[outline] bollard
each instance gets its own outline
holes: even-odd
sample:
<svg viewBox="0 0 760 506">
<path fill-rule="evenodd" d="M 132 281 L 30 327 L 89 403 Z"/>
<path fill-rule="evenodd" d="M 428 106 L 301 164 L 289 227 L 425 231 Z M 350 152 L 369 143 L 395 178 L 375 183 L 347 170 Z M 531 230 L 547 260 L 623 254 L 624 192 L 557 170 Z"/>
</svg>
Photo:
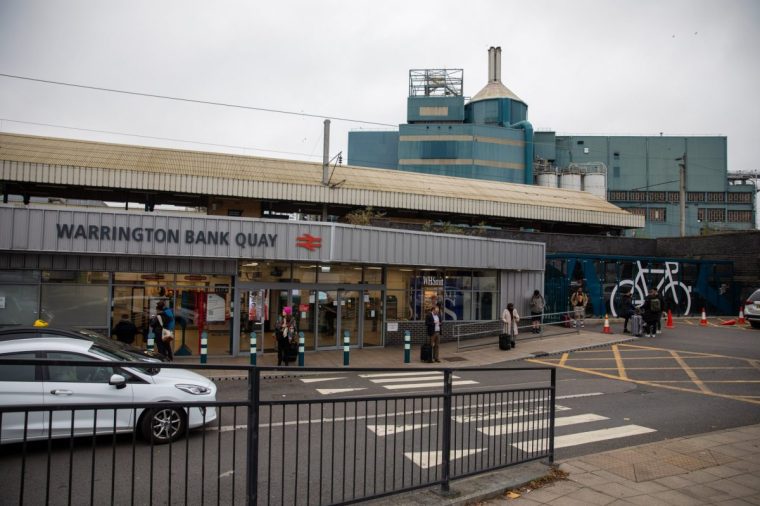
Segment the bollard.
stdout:
<svg viewBox="0 0 760 506">
<path fill-rule="evenodd" d="M 411 362 L 411 338 L 410 331 L 406 330 L 404 334 L 404 363 L 407 364 Z"/>
<path fill-rule="evenodd" d="M 257 355 L 257 339 L 256 332 L 250 332 L 250 365 L 256 365 Z"/>
<path fill-rule="evenodd" d="M 344 343 L 343 350 L 344 350 L 343 357 L 343 366 L 349 366 L 349 360 L 350 340 L 350 336 L 349 331 L 344 331 Z"/>
<path fill-rule="evenodd" d="M 154 350 L 155 343 L 154 334 L 152 330 L 148 333 L 147 345 L 147 349 L 149 352 L 153 352 Z"/>
<path fill-rule="evenodd" d="M 299 336 L 298 359 L 298 366 L 303 367 L 305 362 L 305 338 L 303 332 L 299 332 Z"/>
<path fill-rule="evenodd" d="M 208 334 L 206 330 L 201 333 L 201 347 L 200 364 L 207 364 L 207 352 L 208 354 L 207 348 Z"/>
</svg>

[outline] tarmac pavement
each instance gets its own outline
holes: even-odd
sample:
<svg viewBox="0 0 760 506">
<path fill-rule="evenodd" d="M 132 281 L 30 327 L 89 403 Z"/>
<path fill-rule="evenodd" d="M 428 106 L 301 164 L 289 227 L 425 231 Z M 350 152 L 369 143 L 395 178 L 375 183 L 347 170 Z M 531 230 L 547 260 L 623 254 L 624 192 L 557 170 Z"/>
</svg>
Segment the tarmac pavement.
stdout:
<svg viewBox="0 0 760 506">
<path fill-rule="evenodd" d="M 554 475 L 548 463 L 532 462 L 477 476 L 451 482 L 451 495 L 442 496 L 437 486 L 369 502 L 378 505 L 450 505 L 514 503 L 518 505 L 556 504 L 567 505 L 609 505 L 644 504 L 648 506 L 707 504 L 760 504 L 760 424 L 592 454 L 557 463 L 558 469 L 568 473 L 567 477 L 534 489 L 527 484 Z M 442 343 L 440 353 L 441 363 L 429 364 L 419 362 L 419 346 L 413 346 L 411 367 L 478 367 L 630 341 L 637 338 L 622 333 L 604 334 L 600 323 L 587 321 L 585 330 L 560 335 L 539 337 L 521 336 L 513 350 L 500 351 L 495 340 L 481 347 L 457 350 L 457 342 Z M 403 368 L 403 346 L 390 346 L 383 348 L 351 349 L 349 367 Z M 305 366 L 343 368 L 343 350 L 306 352 Z M 249 364 L 249 356 L 238 357 L 209 357 L 209 364 L 244 365 Z M 216 380 L 247 378 L 238 371 L 201 371 Z M 257 356 L 258 365 L 276 365 L 276 353 L 267 353 Z M 198 357 L 177 357 L 177 362 L 198 363 Z M 511 490 L 510 499 L 504 495 Z M 618 321 L 613 327 L 621 328 Z"/>
</svg>

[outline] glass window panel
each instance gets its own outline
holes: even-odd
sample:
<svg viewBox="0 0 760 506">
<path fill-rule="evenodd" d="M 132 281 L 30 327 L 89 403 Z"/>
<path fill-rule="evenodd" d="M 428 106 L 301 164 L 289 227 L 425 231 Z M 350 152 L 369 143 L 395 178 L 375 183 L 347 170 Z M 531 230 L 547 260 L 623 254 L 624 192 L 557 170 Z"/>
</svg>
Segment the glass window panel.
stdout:
<svg viewBox="0 0 760 506">
<path fill-rule="evenodd" d="M 18 270 L 16 271 L 10 270 L 8 271 L 0 271 L 0 283 L 37 283 L 40 279 L 40 271 L 30 270 Z"/>
<path fill-rule="evenodd" d="M 472 285 L 472 271 L 447 271 L 446 275 L 445 284 L 446 289 L 471 289 Z"/>
<path fill-rule="evenodd" d="M 364 266 L 364 282 L 368 284 L 382 284 L 382 267 L 372 266 Z"/>
<path fill-rule="evenodd" d="M 0 369 L 0 382 L 6 381 L 23 382 L 34 382 L 36 378 L 35 375 L 35 365 L 15 365 L 5 364 Z M 2 359 L 33 359 L 37 358 L 35 352 L 28 352 L 26 353 L 18 353 L 2 355 Z"/>
<path fill-rule="evenodd" d="M 486 270 L 484 271 L 475 271 L 473 274 L 473 290 L 492 291 L 497 290 L 497 274 L 495 270 Z"/>
<path fill-rule="evenodd" d="M 361 282 L 362 276 L 362 271 L 359 267 L 357 271 L 357 266 L 341 264 L 321 264 L 317 270 L 317 275 L 319 283 L 344 283 L 357 284 Z"/>
<path fill-rule="evenodd" d="M 498 310 L 497 306 L 498 302 L 498 294 L 495 292 L 474 292 L 475 302 L 475 311 L 476 317 L 473 319 L 482 320 L 496 320 Z"/>
<path fill-rule="evenodd" d="M 104 383 L 108 383 L 115 371 L 113 367 L 107 366 L 100 366 L 92 367 L 88 366 L 64 365 L 48 365 L 48 377 L 51 382 Z M 65 352 L 47 352 L 47 358 L 53 360 L 66 360 L 89 361 L 94 359 L 88 356 Z"/>
<path fill-rule="evenodd" d="M 43 319 L 56 326 L 71 326 L 93 328 L 107 328 L 110 311 L 108 285 L 74 285 L 42 284 L 41 289 L 41 310 Z"/>
<path fill-rule="evenodd" d="M 0 326 L 7 325 L 31 325 L 38 317 L 38 285 L 4 285 L 0 284 L 0 297 L 3 297 L 5 301 L 5 307 L 0 310 Z"/>
</svg>

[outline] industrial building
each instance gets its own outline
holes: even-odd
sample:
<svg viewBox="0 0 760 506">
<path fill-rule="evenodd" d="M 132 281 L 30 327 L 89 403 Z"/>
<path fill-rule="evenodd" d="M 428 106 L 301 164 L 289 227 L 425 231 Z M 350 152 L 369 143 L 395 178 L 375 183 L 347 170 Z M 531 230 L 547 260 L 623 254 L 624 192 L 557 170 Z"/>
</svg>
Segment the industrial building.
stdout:
<svg viewBox="0 0 760 506">
<path fill-rule="evenodd" d="M 407 123 L 399 125 L 398 132 L 377 132 L 357 131 L 349 133 L 348 163 L 353 166 L 376 167 L 432 174 L 588 191 L 644 218 L 646 222 L 643 230 L 630 230 L 627 234 L 648 238 L 677 236 L 681 233 L 681 191 L 684 196 L 683 228 L 686 236 L 755 228 L 757 186 L 750 184 L 730 184 L 727 168 L 727 137 L 700 136 L 569 136 L 547 131 L 535 132 L 527 116 L 528 105 L 501 82 L 501 49 L 491 47 L 489 51 L 488 81 L 485 87 L 467 101 L 463 92 L 463 71 L 459 69 L 410 70 Z M 681 165 L 685 176 L 681 188 Z"/>
</svg>

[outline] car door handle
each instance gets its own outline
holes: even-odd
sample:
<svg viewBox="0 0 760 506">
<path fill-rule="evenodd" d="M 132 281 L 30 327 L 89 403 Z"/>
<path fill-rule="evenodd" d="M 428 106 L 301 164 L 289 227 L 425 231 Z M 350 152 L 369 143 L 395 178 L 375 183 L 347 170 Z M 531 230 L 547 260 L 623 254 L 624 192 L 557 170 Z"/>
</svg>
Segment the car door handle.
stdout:
<svg viewBox="0 0 760 506">
<path fill-rule="evenodd" d="M 56 395 L 64 395 L 66 396 L 73 395 L 73 391 L 64 389 L 55 389 L 50 391 L 51 394 Z"/>
</svg>

